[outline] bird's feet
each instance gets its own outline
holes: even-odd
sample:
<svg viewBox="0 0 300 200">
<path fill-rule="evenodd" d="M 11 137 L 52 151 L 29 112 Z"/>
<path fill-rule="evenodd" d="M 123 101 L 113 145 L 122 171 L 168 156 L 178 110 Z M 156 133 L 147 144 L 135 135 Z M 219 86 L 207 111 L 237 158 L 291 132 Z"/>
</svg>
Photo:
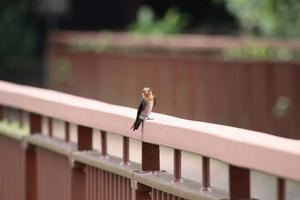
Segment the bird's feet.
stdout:
<svg viewBox="0 0 300 200">
<path fill-rule="evenodd" d="M 145 119 L 146 120 L 154 120 L 154 118 L 151 118 L 147 116 Z"/>
</svg>

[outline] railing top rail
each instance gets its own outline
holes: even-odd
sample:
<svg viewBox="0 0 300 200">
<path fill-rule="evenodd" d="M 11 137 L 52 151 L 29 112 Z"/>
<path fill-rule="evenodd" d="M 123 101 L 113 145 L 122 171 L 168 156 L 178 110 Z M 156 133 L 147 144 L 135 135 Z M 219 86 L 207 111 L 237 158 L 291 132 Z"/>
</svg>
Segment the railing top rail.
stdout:
<svg viewBox="0 0 300 200">
<path fill-rule="evenodd" d="M 174 36 L 162 37 L 140 36 L 128 33 L 118 33 L 110 32 L 112 33 L 98 32 L 78 32 L 80 31 L 72 32 L 65 31 L 61 32 L 52 32 L 49 38 L 49 44 L 70 46 L 84 44 L 93 45 L 99 45 L 103 47 L 127 47 L 147 49 L 148 48 L 165 49 L 200 50 L 218 50 L 231 48 L 260 47 L 273 49 L 282 48 L 296 50 L 300 50 L 300 41 L 296 39 L 280 39 L 276 38 L 272 39 L 262 38 L 238 37 L 226 36 L 211 36 L 199 35 L 183 34 Z"/>
<path fill-rule="evenodd" d="M 266 172 L 277 176 L 300 181 L 300 173 L 298 173 L 300 168 L 300 141 L 278 137 L 254 131 L 214 124 L 187 120 L 161 114 L 153 113 L 154 120 L 147 121 L 144 126 L 143 133 L 140 129 L 134 133 L 130 129 L 136 114 L 136 109 L 113 105 L 97 101 L 45 89 L 41 89 L 27 86 L 23 86 L 2 81 L 0 81 L 0 104 L 3 105 L 17 108 L 81 125 L 119 134 L 147 142 L 166 146 L 191 152 L 213 158 L 234 165 Z"/>
</svg>

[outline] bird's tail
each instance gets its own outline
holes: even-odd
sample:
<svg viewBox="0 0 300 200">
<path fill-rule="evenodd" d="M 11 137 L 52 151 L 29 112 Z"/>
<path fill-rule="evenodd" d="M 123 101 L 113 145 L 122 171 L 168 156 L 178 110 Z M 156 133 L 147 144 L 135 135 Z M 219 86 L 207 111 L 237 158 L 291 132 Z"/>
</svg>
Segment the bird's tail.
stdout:
<svg viewBox="0 0 300 200">
<path fill-rule="evenodd" d="M 132 130 L 133 128 L 133 131 L 137 130 L 142 122 L 145 120 L 138 118 L 137 118 L 131 128 Z"/>
</svg>

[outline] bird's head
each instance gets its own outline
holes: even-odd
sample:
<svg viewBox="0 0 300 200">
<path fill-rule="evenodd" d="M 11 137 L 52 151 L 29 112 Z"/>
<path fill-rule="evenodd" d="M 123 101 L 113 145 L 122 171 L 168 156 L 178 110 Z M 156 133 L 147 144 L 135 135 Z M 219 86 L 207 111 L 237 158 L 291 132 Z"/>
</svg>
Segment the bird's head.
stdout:
<svg viewBox="0 0 300 200">
<path fill-rule="evenodd" d="M 143 97 L 148 97 L 152 95 L 152 92 L 150 88 L 149 87 L 145 87 L 144 89 L 143 87 L 142 94 Z"/>
</svg>

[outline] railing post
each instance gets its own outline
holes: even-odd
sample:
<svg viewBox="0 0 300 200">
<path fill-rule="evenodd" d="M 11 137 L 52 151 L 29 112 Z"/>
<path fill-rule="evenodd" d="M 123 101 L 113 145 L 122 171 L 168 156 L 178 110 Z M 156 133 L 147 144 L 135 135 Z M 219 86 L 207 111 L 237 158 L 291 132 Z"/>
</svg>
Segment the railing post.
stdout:
<svg viewBox="0 0 300 200">
<path fill-rule="evenodd" d="M 53 136 L 53 122 L 52 118 L 48 117 L 48 136 L 52 138 Z"/>
<path fill-rule="evenodd" d="M 12 122 L 10 112 L 10 108 L 8 107 L 4 107 L 4 115 L 7 122 L 10 123 Z"/>
<path fill-rule="evenodd" d="M 285 200 L 285 180 L 282 178 L 277 178 L 277 200 Z"/>
<path fill-rule="evenodd" d="M 72 170 L 72 177 L 71 199 L 74 200 L 84 200 L 86 196 L 86 177 L 85 168 L 86 166 L 80 163 L 75 162 L 73 167 Z M 78 147 L 78 151 L 91 150 L 92 150 L 92 135 L 93 131 L 92 128 L 81 126 L 79 124 L 78 129 L 78 144 L 77 142 Z"/>
<path fill-rule="evenodd" d="M 182 182 L 181 175 L 181 150 L 175 149 L 174 150 L 174 156 L 173 154 L 174 160 L 174 177 L 173 181 L 176 182 Z"/>
<path fill-rule="evenodd" d="M 18 120 L 18 124 L 20 128 L 22 128 L 24 124 L 23 115 L 23 110 L 19 109 L 17 110 Z"/>
<path fill-rule="evenodd" d="M 211 190 L 210 181 L 210 159 L 207 157 L 203 156 L 202 159 L 202 186 L 201 190 L 204 191 L 209 191 Z"/>
<path fill-rule="evenodd" d="M 129 138 L 125 136 L 123 136 L 123 163 L 124 165 L 128 165 L 130 161 L 129 160 Z"/>
<path fill-rule="evenodd" d="M 246 199 L 250 199 L 250 170 L 248 169 L 238 167 L 230 165 L 229 166 L 229 179 L 230 200 Z"/>
<path fill-rule="evenodd" d="M 160 169 L 160 162 L 159 149 L 159 145 L 152 144 L 144 142 L 142 142 L 142 170 L 145 171 L 159 171 Z"/>
<path fill-rule="evenodd" d="M 152 144 L 144 142 L 142 142 L 142 170 L 145 172 L 152 171 L 159 171 L 160 169 L 160 162 L 159 149 L 159 145 Z M 148 186 L 138 183 L 137 186 L 136 195 L 136 199 L 139 200 L 151 200 L 151 196 L 152 188 Z"/>
<path fill-rule="evenodd" d="M 65 142 L 70 142 L 70 123 L 69 122 L 65 122 Z"/>
<path fill-rule="evenodd" d="M 0 121 L 4 119 L 4 108 L 1 104 L 0 107 Z"/>
<path fill-rule="evenodd" d="M 100 131 L 101 135 L 101 153 L 104 158 L 107 156 L 107 132 L 105 131 Z"/>
<path fill-rule="evenodd" d="M 35 148 L 32 146 L 30 146 L 26 148 L 25 155 L 25 184 L 26 200 L 37 200 L 37 158 Z M 33 113 L 29 113 L 30 130 L 30 134 L 40 134 L 42 129 L 42 118 L 40 115 Z"/>
</svg>

